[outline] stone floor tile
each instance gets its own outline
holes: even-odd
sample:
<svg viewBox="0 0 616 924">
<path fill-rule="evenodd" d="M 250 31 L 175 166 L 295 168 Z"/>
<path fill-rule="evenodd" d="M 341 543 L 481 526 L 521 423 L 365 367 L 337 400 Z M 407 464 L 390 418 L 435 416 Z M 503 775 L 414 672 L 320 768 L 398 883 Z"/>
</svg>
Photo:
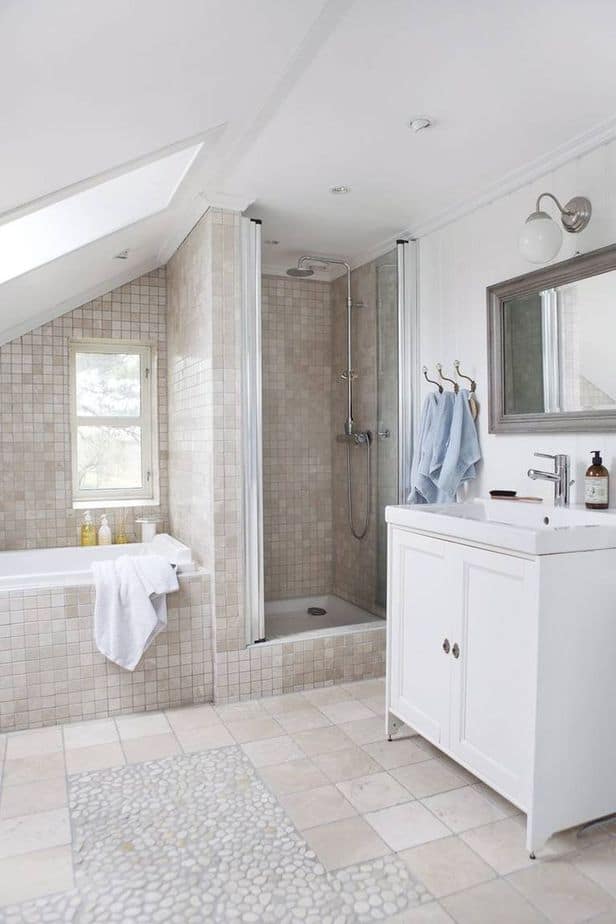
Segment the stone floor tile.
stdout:
<svg viewBox="0 0 616 924">
<path fill-rule="evenodd" d="M 134 763 L 143 761 L 156 760 L 169 757 L 179 753 L 181 749 L 177 738 L 171 733 L 127 739 L 123 744 L 123 749 L 128 763 Z"/>
<path fill-rule="evenodd" d="M 4 785 L 0 794 L 0 818 L 7 818 L 64 807 L 67 803 L 66 777 L 59 777 L 17 785 Z"/>
<path fill-rule="evenodd" d="M 304 753 L 291 737 L 283 735 L 278 737 L 245 743 L 241 747 L 249 759 L 256 767 L 260 767 L 279 764 L 286 761 L 296 760 L 304 757 Z"/>
<path fill-rule="evenodd" d="M 73 888 L 73 876 L 71 846 L 59 846 L 10 857 L 0 860 L 0 906 L 20 903 L 52 893 L 67 891 Z"/>
<path fill-rule="evenodd" d="M 293 738 L 307 756 L 312 756 L 337 750 L 341 750 L 350 746 L 352 742 L 340 726 L 329 725 L 326 727 L 293 733 Z"/>
<path fill-rule="evenodd" d="M 361 698 L 360 701 L 380 718 L 384 725 L 385 714 L 386 716 L 385 700 L 384 696 L 378 696 L 376 697 Z"/>
<path fill-rule="evenodd" d="M 259 701 L 261 706 L 265 712 L 271 715 L 276 716 L 305 710 L 310 705 L 301 693 L 291 693 L 278 696 L 266 697 Z"/>
<path fill-rule="evenodd" d="M 423 804 L 455 833 L 459 833 L 463 831 L 499 820 L 506 816 L 506 811 L 489 801 L 471 787 L 467 787 L 453 790 L 423 799 Z"/>
<path fill-rule="evenodd" d="M 120 766 L 126 762 L 120 743 L 113 743 L 72 749 L 66 752 L 66 764 L 67 772 L 71 774 L 110 768 Z"/>
<path fill-rule="evenodd" d="M 443 908 L 438 902 L 431 902 L 419 908 L 412 908 L 386 919 L 385 924 L 452 924 L 453 919 Z"/>
<path fill-rule="evenodd" d="M 472 788 L 503 812 L 505 817 L 509 817 L 522 814 L 519 808 L 496 792 L 489 786 L 482 782 L 473 782 Z"/>
<path fill-rule="evenodd" d="M 211 704 L 202 704 L 200 705 L 183 707 L 166 711 L 165 714 L 169 723 L 174 731 L 191 731 L 197 729 L 205 728 L 220 723 L 220 719 L 214 708 Z"/>
<path fill-rule="evenodd" d="M 511 874 L 507 877 L 509 882 L 548 917 L 555 924 L 575 924 L 587 920 L 600 913 L 613 909 L 614 905 L 613 898 L 599 886 L 584 875 L 569 862 L 561 860 L 555 860 L 544 862 L 536 862 L 530 867 Z"/>
<path fill-rule="evenodd" d="M 393 851 L 401 851 L 423 843 L 450 836 L 451 832 L 445 825 L 431 814 L 421 803 L 414 801 L 400 804 L 365 815 L 365 819 L 377 832 Z"/>
<path fill-rule="evenodd" d="M 217 722 L 203 727 L 179 729 L 175 731 L 176 737 L 185 753 L 192 753 L 210 750 L 235 744 L 235 741 L 226 727 L 221 722 Z"/>
<path fill-rule="evenodd" d="M 265 718 L 268 714 L 262 705 L 262 701 L 256 700 L 248 700 L 243 702 L 226 704 L 214 707 L 217 714 L 222 722 L 226 723 L 247 721 L 258 718 Z"/>
<path fill-rule="evenodd" d="M 282 805 L 293 822 L 300 831 L 317 826 L 326 824 L 356 815 L 356 811 L 335 786 L 329 784 L 324 786 L 284 796 L 280 800 Z"/>
<path fill-rule="evenodd" d="M 368 698 L 381 696 L 384 701 L 385 693 L 385 677 L 355 681 L 347 684 L 342 685 L 352 697 L 359 700 Z"/>
<path fill-rule="evenodd" d="M 437 898 L 469 888 L 494 878 L 496 874 L 479 856 L 457 837 L 449 837 L 437 840 L 403 851 L 400 855 L 414 876 L 425 885 L 429 892 Z"/>
<path fill-rule="evenodd" d="M 342 723 L 340 727 L 356 744 L 361 745 L 372 743 L 386 739 L 385 724 L 382 718 L 377 715 L 371 718 L 357 720 L 350 722 Z"/>
<path fill-rule="evenodd" d="M 334 724 L 340 724 L 365 719 L 374 718 L 374 714 L 368 707 L 356 700 L 349 699 L 335 703 L 326 704 L 322 704 L 318 707 L 327 718 Z"/>
<path fill-rule="evenodd" d="M 331 686 L 304 691 L 300 695 L 310 703 L 320 708 L 322 706 L 342 702 L 352 698 L 348 691 L 341 686 Z"/>
<path fill-rule="evenodd" d="M 416 742 L 416 738 L 397 738 L 391 741 L 386 740 L 364 745 L 364 750 L 374 758 L 385 770 L 389 770 L 412 763 L 423 761 L 427 759 L 426 753 Z"/>
<path fill-rule="evenodd" d="M 423 798 L 467 785 L 463 775 L 458 773 L 438 758 L 434 758 L 392 769 L 391 774 L 416 798 Z"/>
<path fill-rule="evenodd" d="M 164 713 L 159 713 L 132 715 L 124 715 L 116 718 L 116 722 L 120 736 L 122 741 L 140 737 L 169 733 L 171 729 L 166 717 Z"/>
<path fill-rule="evenodd" d="M 405 788 L 385 771 L 337 783 L 337 787 L 355 808 L 362 814 L 386 808 L 409 800 L 409 795 Z"/>
<path fill-rule="evenodd" d="M 101 719 L 80 723 L 71 724 L 64 726 L 64 744 L 66 750 L 97 745 L 114 743 L 119 741 L 119 734 L 115 721 L 111 719 Z"/>
<path fill-rule="evenodd" d="M 304 832 L 304 836 L 325 868 L 329 870 L 337 869 L 381 857 L 389 853 L 389 848 L 366 822 L 358 816 L 329 824 L 312 828 Z"/>
<path fill-rule="evenodd" d="M 330 726 L 330 721 L 321 711 L 314 707 L 308 707 L 303 710 L 278 715 L 277 719 L 286 732 L 293 735 L 298 732 L 317 729 Z"/>
<path fill-rule="evenodd" d="M 357 777 L 379 772 L 381 767 L 361 748 L 354 746 L 314 756 L 313 761 L 323 771 L 330 781 L 335 783 Z"/>
<path fill-rule="evenodd" d="M 67 808 L 60 808 L 52 810 L 14 817 L 0 821 L 0 859 L 51 847 L 69 844 L 71 840 L 71 834 L 69 816 Z"/>
<path fill-rule="evenodd" d="M 328 782 L 327 778 L 317 766 L 308 758 L 290 760 L 277 764 L 259 767 L 259 775 L 274 792 L 279 796 L 305 791 L 326 785 Z"/>
<path fill-rule="evenodd" d="M 62 732 L 61 727 L 55 726 L 11 733 L 7 736 L 6 747 L 6 759 L 9 760 L 33 757 L 57 753 L 61 753 L 63 749 Z"/>
<path fill-rule="evenodd" d="M 23 784 L 30 782 L 58 777 L 65 777 L 65 760 L 63 752 L 44 755 L 38 755 L 34 757 L 12 759 L 5 759 L 2 781 L 4 785 Z"/>
<path fill-rule="evenodd" d="M 506 880 L 496 879 L 479 885 L 441 900 L 442 905 L 458 924 L 545 924 L 546 918 L 522 896 Z"/>
<path fill-rule="evenodd" d="M 597 845 L 583 848 L 573 857 L 572 861 L 576 868 L 616 898 L 616 839 L 611 839 Z"/>
<path fill-rule="evenodd" d="M 521 816 L 515 816 L 465 831 L 461 835 L 461 839 L 468 845 L 500 874 L 505 875 L 533 863 L 525 846 L 526 834 L 525 819 Z M 541 850 L 537 853 L 541 857 Z"/>
<path fill-rule="evenodd" d="M 279 737 L 283 735 L 284 731 L 280 724 L 272 717 L 266 716 L 264 717 L 255 717 L 247 720 L 227 722 L 226 726 L 234 739 L 239 743 L 249 742 Z"/>
</svg>

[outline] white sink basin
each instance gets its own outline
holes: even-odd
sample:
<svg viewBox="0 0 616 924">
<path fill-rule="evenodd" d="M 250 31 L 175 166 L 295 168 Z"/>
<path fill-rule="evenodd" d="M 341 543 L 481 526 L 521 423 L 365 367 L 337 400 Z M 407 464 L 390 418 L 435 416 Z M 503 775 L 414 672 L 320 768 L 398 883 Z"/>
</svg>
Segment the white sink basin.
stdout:
<svg viewBox="0 0 616 924">
<path fill-rule="evenodd" d="M 546 504 L 517 501 L 502 501 L 487 499 L 479 499 L 467 503 L 444 505 L 391 506 L 386 508 L 386 522 L 408 527 L 413 530 L 534 555 L 616 548 L 616 514 L 612 511 L 591 511 L 583 507 L 555 508 Z"/>
</svg>

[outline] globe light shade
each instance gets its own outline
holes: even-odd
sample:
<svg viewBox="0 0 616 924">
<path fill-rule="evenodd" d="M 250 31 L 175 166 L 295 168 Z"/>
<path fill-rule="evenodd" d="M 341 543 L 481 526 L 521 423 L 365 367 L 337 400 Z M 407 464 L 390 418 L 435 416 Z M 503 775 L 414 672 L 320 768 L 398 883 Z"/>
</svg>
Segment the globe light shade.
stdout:
<svg viewBox="0 0 616 924">
<path fill-rule="evenodd" d="M 559 225 L 544 211 L 537 211 L 529 215 L 519 238 L 519 248 L 522 256 L 530 262 L 538 264 L 549 262 L 558 254 L 562 244 L 562 231 Z"/>
</svg>

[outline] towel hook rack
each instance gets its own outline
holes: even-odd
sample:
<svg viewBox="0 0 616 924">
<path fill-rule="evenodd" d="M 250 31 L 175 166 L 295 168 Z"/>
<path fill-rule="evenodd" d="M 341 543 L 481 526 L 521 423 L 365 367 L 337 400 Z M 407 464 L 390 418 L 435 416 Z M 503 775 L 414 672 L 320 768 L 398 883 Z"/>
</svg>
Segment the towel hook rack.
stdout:
<svg viewBox="0 0 616 924">
<path fill-rule="evenodd" d="M 465 379 L 470 382 L 470 392 L 473 393 L 476 391 L 476 381 L 470 377 L 464 374 L 460 370 L 460 360 L 455 360 L 453 364 L 457 374 L 459 378 Z"/>
<path fill-rule="evenodd" d="M 441 379 L 450 383 L 453 385 L 454 391 L 457 394 L 459 391 L 459 384 L 454 380 L 447 377 L 443 375 L 442 368 L 442 364 L 437 362 L 436 368 Z"/>
<path fill-rule="evenodd" d="M 422 368 L 422 370 L 425 380 L 429 383 L 435 385 L 438 389 L 440 394 L 444 393 L 443 392 L 443 386 L 438 382 L 429 378 L 427 372 L 428 374 L 428 368 L 425 364 Z"/>
</svg>

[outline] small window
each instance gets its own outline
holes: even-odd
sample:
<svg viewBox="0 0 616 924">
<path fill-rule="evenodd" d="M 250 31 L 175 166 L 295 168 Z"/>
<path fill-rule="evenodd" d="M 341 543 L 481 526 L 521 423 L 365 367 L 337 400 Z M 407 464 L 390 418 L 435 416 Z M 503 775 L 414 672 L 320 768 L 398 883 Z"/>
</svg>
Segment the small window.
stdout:
<svg viewBox="0 0 616 924">
<path fill-rule="evenodd" d="M 154 349 L 146 344 L 120 340 L 81 340 L 70 343 L 71 381 L 71 431 L 73 486 L 73 502 L 75 507 L 126 506 L 158 503 L 158 439 L 156 415 L 157 399 Z"/>
</svg>

